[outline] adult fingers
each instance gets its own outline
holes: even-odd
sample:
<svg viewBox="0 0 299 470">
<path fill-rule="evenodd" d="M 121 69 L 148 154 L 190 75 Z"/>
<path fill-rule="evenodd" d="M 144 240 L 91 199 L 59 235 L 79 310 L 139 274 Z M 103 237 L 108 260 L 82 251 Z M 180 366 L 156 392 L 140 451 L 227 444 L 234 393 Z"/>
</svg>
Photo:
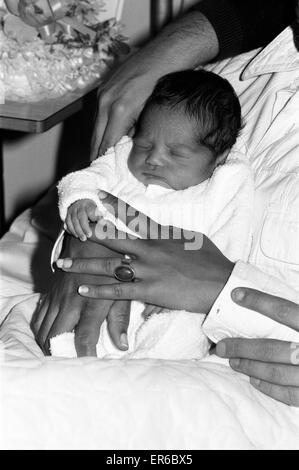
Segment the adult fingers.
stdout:
<svg viewBox="0 0 299 470">
<path fill-rule="evenodd" d="M 37 335 L 40 328 L 47 313 L 48 308 L 49 304 L 49 300 L 47 295 L 42 295 L 40 298 L 37 308 L 33 316 L 31 323 L 31 327 L 35 335 Z"/>
<path fill-rule="evenodd" d="M 287 404 L 288 406 L 299 407 L 299 388 L 295 387 L 288 387 L 276 385 L 268 382 L 257 379 L 251 378 L 250 382 L 252 386 L 262 393 L 280 402 Z"/>
<path fill-rule="evenodd" d="M 142 316 L 146 319 L 150 317 L 150 316 L 155 314 L 159 314 L 163 309 L 162 307 L 154 306 L 156 305 L 147 304 L 145 307 L 144 311 L 142 312 Z"/>
<path fill-rule="evenodd" d="M 116 347 L 122 350 L 127 350 L 129 346 L 128 343 L 127 332 L 129 324 L 130 316 L 130 311 L 131 301 L 117 301 L 112 304 L 107 318 L 108 330 L 112 340 Z"/>
<path fill-rule="evenodd" d="M 124 103 L 122 101 L 118 100 L 110 106 L 107 123 L 103 134 L 101 140 L 99 151 L 100 154 L 104 153 L 106 150 L 117 143 L 124 134 L 125 136 L 134 125 L 134 120 L 128 113 L 128 106 Z"/>
<path fill-rule="evenodd" d="M 61 259 L 57 260 L 56 264 L 58 268 L 62 269 L 63 271 L 82 274 L 99 275 L 106 275 L 112 277 L 116 268 L 121 265 L 122 258 L 112 257 L 114 258 L 77 258 L 73 259 L 69 258 Z"/>
<path fill-rule="evenodd" d="M 122 300 L 146 300 L 147 292 L 143 282 L 141 281 L 139 282 L 118 283 L 98 286 L 94 285 L 83 285 L 79 287 L 78 291 L 81 296 L 91 298 L 99 299 Z"/>
<path fill-rule="evenodd" d="M 92 307 L 91 303 L 87 303 L 84 310 L 81 314 L 81 317 L 78 324 L 75 329 L 75 345 L 78 357 L 89 356 L 97 356 L 96 348 L 99 338 L 100 332 L 100 328 L 103 322 L 108 311 L 108 307 L 103 304 L 99 307 L 101 307 L 100 311 L 96 312 Z"/>
<path fill-rule="evenodd" d="M 145 318 L 147 318 L 153 314 L 155 307 L 155 306 L 150 304 L 146 304 L 144 309 L 142 313 L 142 316 Z"/>
<path fill-rule="evenodd" d="M 155 306 L 152 312 L 152 314 L 160 314 L 162 312 L 163 308 L 161 307 Z"/>
<path fill-rule="evenodd" d="M 111 258 L 83 258 L 69 259 L 71 258 L 61 259 L 57 260 L 57 266 L 64 271 L 69 272 L 82 274 L 99 275 L 103 275 L 111 277 L 114 277 L 115 269 L 122 265 L 122 257 L 113 257 Z M 130 265 L 134 271 L 136 278 L 142 279 L 145 274 L 145 270 L 143 265 L 136 260 L 132 260 Z"/>
<path fill-rule="evenodd" d="M 42 351 L 45 355 L 49 354 L 49 351 L 45 344 L 45 341 L 42 335 L 42 331 L 41 328 L 45 318 L 48 313 L 49 305 L 49 300 L 47 296 L 45 296 L 41 301 L 38 306 L 31 323 L 31 328 L 34 333 L 37 344 L 38 344 Z"/>
<path fill-rule="evenodd" d="M 276 364 L 271 364 L 262 362 L 243 359 L 230 359 L 230 365 L 232 369 L 247 376 L 262 380 L 273 384 L 285 386 L 292 386 L 299 387 L 299 366 Z"/>
<path fill-rule="evenodd" d="M 220 357 L 229 358 L 248 359 L 270 363 L 290 364 L 299 363 L 299 344 L 270 339 L 244 339 L 235 338 L 231 339 L 226 339 L 219 342 L 216 347 L 216 354 Z"/>
<path fill-rule="evenodd" d="M 232 291 L 232 300 L 239 305 L 258 312 L 268 317 L 297 331 L 299 331 L 299 305 L 285 299 L 267 294 L 256 290 L 242 287 L 243 288 L 238 288 Z"/>
<path fill-rule="evenodd" d="M 103 105 L 101 97 L 101 93 L 98 96 L 98 107 L 94 127 L 93 133 L 91 141 L 91 160 L 95 160 L 99 155 L 100 146 L 105 129 L 107 124 L 108 118 L 108 114 L 107 107 Z"/>
<path fill-rule="evenodd" d="M 46 339 L 46 343 L 49 344 L 49 339 L 67 332 L 72 332 L 76 326 L 79 321 L 81 312 L 78 309 L 76 304 L 73 304 L 71 299 L 69 299 L 66 305 L 64 302 L 61 306 L 60 304 L 60 309 L 51 327 L 48 332 L 47 338 Z M 73 296 L 77 296 L 77 293 L 74 293 L 72 297 L 74 300 Z"/>
<path fill-rule="evenodd" d="M 58 305 L 53 306 L 50 302 L 48 305 L 48 307 L 42 323 L 38 331 L 36 338 L 38 344 L 41 348 L 45 354 L 49 355 L 50 353 L 50 346 L 48 340 L 49 332 L 58 315 L 59 311 L 59 309 Z"/>
</svg>

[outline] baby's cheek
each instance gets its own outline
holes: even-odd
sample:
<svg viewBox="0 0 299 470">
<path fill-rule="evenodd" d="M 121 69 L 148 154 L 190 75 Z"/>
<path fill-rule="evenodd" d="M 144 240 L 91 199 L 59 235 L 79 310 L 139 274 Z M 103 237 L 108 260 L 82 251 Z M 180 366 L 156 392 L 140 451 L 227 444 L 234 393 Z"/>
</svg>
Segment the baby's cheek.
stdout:
<svg viewBox="0 0 299 470">
<path fill-rule="evenodd" d="M 139 158 L 139 155 L 136 154 L 132 152 L 128 160 L 128 167 L 131 173 L 136 177 L 140 173 L 142 164 L 142 158 Z"/>
<path fill-rule="evenodd" d="M 129 156 L 128 161 L 128 167 L 131 172 L 133 172 L 135 165 L 135 159 L 136 161 L 135 155 L 133 151 L 134 150 L 132 150 Z"/>
<path fill-rule="evenodd" d="M 197 183 L 192 184 L 195 179 L 193 174 L 188 171 L 184 170 L 182 170 L 175 173 L 173 173 L 169 176 L 168 180 L 172 188 L 176 190 L 184 190 Z"/>
</svg>

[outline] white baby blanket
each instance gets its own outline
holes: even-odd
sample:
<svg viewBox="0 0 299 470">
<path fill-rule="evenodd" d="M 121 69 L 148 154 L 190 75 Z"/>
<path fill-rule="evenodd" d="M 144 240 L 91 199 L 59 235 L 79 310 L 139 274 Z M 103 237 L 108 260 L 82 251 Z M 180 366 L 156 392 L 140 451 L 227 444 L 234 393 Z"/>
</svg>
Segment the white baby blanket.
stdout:
<svg viewBox="0 0 299 470">
<path fill-rule="evenodd" d="M 104 190 L 118 197 L 162 225 L 169 225 L 206 234 L 222 251 L 227 257 L 234 261 L 247 259 L 251 243 L 251 226 L 254 190 L 252 173 L 245 155 L 232 152 L 224 165 L 217 167 L 210 179 L 202 183 L 184 190 L 178 191 L 154 185 L 145 186 L 132 175 L 128 168 L 127 162 L 132 146 L 132 140 L 128 137 L 123 137 L 115 147 L 108 150 L 106 154 L 96 160 L 85 170 L 69 174 L 58 185 L 60 200 L 59 206 L 61 218 L 65 219 L 68 207 L 77 200 L 87 198 L 93 200 L 104 217 L 111 221 L 120 229 L 130 233 L 134 233 L 105 209 L 99 197 L 99 191 Z M 129 352 L 122 352 L 114 347 L 109 336 L 106 323 L 102 326 L 97 351 L 99 357 L 118 357 L 129 356 L 133 358 L 148 357 L 152 358 L 183 359 L 202 358 L 208 351 L 208 340 L 200 328 L 204 320 L 204 315 L 185 312 L 164 312 L 145 321 L 142 315 L 144 305 L 133 301 L 131 311 L 131 317 L 129 331 Z M 51 346 L 52 355 L 72 358 L 75 354 L 73 333 L 52 339 Z M 56 246 L 53 259 L 58 259 L 59 253 Z"/>
</svg>

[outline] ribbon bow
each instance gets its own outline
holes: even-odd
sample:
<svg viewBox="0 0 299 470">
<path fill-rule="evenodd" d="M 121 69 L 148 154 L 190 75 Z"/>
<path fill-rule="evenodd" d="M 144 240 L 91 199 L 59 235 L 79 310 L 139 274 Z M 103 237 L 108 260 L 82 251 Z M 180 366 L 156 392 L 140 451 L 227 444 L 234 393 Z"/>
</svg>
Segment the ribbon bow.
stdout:
<svg viewBox="0 0 299 470">
<path fill-rule="evenodd" d="M 55 34 L 61 30 L 67 34 L 74 37 L 76 31 L 88 36 L 92 42 L 95 40 L 96 34 L 92 29 L 73 19 L 66 15 L 66 0 L 4 0 L 8 10 L 13 14 L 20 17 L 24 23 L 37 28 L 43 40 L 50 43 L 55 41 Z M 30 6 L 32 6 L 33 11 L 30 11 Z"/>
</svg>

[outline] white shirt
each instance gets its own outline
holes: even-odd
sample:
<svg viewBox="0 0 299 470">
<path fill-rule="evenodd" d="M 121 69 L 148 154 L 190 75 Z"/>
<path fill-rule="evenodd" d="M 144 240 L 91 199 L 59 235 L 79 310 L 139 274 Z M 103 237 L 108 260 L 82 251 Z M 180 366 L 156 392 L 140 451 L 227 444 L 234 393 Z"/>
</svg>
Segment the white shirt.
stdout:
<svg viewBox="0 0 299 470">
<path fill-rule="evenodd" d="M 209 68 L 227 78 L 233 85 L 240 99 L 246 124 L 244 130 L 237 143 L 237 149 L 246 153 L 254 170 L 255 188 L 255 195 L 253 229 L 253 241 L 248 263 L 238 262 L 227 284 L 216 301 L 204 325 L 205 332 L 215 343 L 226 336 L 269 337 L 294 341 L 299 341 L 299 334 L 263 316 L 238 306 L 231 299 L 231 291 L 236 287 L 250 287 L 288 299 L 299 303 L 299 54 L 295 47 L 291 28 L 287 28 L 271 44 L 261 51 L 253 51 L 231 59 L 217 63 Z"/>
</svg>

